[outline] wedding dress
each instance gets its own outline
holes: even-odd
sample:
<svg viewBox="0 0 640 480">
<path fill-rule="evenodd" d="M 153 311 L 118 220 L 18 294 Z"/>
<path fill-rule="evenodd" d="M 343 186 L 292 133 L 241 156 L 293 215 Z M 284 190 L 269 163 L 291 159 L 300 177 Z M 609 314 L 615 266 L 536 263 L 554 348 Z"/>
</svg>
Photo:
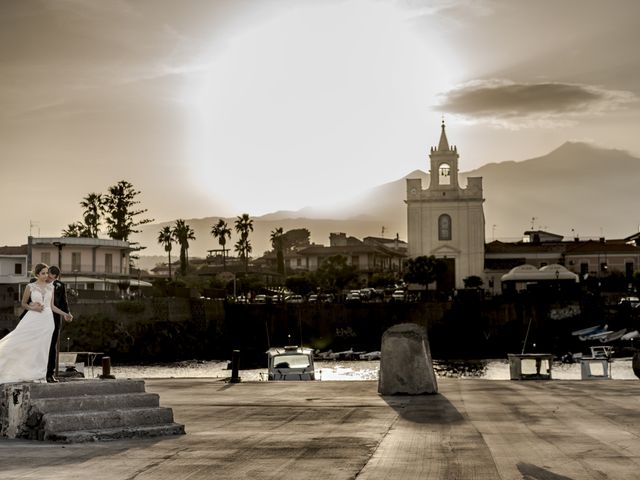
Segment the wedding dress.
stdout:
<svg viewBox="0 0 640 480">
<path fill-rule="evenodd" d="M 32 282 L 25 287 L 30 289 L 31 302 L 43 303 L 44 309 L 41 313 L 30 309 L 21 320 L 14 330 L 0 340 L 0 384 L 12 382 L 28 381 L 45 382 L 50 345 L 54 326 L 53 314 L 51 306 L 54 289 L 51 283 L 42 288 Z"/>
</svg>

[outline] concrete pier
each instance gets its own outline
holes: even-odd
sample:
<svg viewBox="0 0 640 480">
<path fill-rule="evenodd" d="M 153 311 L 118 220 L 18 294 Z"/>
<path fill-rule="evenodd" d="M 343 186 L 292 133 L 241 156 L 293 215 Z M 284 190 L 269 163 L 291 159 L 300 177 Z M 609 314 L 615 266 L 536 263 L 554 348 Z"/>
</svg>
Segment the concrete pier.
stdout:
<svg viewBox="0 0 640 480">
<path fill-rule="evenodd" d="M 75 479 L 197 480 L 250 478 L 255 480 L 291 477 L 310 479 L 461 479 L 544 480 L 625 479 L 637 478 L 640 467 L 640 381 L 624 380 L 589 381 L 569 380 L 519 382 L 440 378 L 438 395 L 382 397 L 376 393 L 377 382 L 263 382 L 230 384 L 210 379 L 188 379 L 146 380 L 147 391 L 159 394 L 164 404 L 173 408 L 176 421 L 185 424 L 187 435 L 158 438 L 64 445 L 53 443 L 11 439 L 0 439 L 0 479 L 70 480 Z"/>
</svg>

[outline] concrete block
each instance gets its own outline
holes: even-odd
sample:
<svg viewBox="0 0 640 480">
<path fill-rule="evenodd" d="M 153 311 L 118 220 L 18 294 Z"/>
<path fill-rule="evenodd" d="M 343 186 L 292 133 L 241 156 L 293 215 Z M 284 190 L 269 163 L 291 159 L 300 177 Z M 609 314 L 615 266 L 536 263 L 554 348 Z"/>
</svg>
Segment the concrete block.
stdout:
<svg viewBox="0 0 640 480">
<path fill-rule="evenodd" d="M 383 334 L 382 341 L 378 388 L 378 392 L 383 395 L 409 394 L 407 395 L 435 394 L 438 390 L 426 329 L 415 324 L 406 323 L 392 326 Z"/>
</svg>

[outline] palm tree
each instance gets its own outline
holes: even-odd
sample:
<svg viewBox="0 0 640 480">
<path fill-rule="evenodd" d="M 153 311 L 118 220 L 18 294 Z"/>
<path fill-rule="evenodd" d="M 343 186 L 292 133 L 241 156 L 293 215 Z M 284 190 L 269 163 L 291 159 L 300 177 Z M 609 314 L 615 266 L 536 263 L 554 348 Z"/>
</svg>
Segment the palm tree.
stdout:
<svg viewBox="0 0 640 480">
<path fill-rule="evenodd" d="M 211 228 L 211 233 L 218 241 L 222 248 L 223 252 L 223 271 L 226 270 L 226 248 L 225 250 L 226 243 L 226 239 L 231 237 L 231 230 L 228 225 L 223 219 L 219 219 L 218 223 Z"/>
<path fill-rule="evenodd" d="M 194 230 L 182 219 L 177 219 L 172 232 L 174 237 L 180 246 L 180 257 L 181 275 L 186 275 L 188 263 L 188 256 L 189 240 L 194 240 L 196 239 Z"/>
<path fill-rule="evenodd" d="M 244 261 L 245 265 L 245 272 L 248 272 L 248 265 L 249 255 L 252 251 L 252 246 L 248 239 L 242 237 L 235 243 L 234 249 L 238 254 L 240 258 Z"/>
<path fill-rule="evenodd" d="M 282 227 L 279 227 L 271 232 L 271 236 L 270 238 L 272 246 L 276 254 L 276 265 L 278 273 L 284 275 L 285 270 L 284 253 L 284 233 Z"/>
<path fill-rule="evenodd" d="M 248 241 L 249 232 L 253 230 L 253 221 L 246 212 L 240 216 L 238 216 L 235 222 L 235 231 L 240 234 L 240 238 L 234 247 L 236 251 L 245 263 L 245 272 L 248 272 L 248 267 L 249 255 L 253 249 L 249 240 Z"/>
<path fill-rule="evenodd" d="M 84 210 L 83 215 L 84 223 L 86 227 L 87 236 L 93 238 L 97 238 L 101 220 L 101 216 L 104 210 L 104 205 L 105 201 L 102 194 L 94 193 L 89 193 L 80 203 Z"/>
<path fill-rule="evenodd" d="M 158 243 L 164 246 L 164 249 L 168 254 L 169 278 L 172 279 L 171 264 L 171 256 L 172 244 L 175 239 L 174 239 L 172 230 L 170 226 L 164 226 L 160 231 L 157 239 Z"/>
</svg>

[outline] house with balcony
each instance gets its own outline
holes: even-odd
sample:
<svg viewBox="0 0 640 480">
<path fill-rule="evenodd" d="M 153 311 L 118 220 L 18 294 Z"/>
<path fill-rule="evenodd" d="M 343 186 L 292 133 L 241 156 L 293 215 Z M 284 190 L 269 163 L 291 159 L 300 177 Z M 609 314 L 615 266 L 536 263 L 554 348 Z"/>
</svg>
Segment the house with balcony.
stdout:
<svg viewBox="0 0 640 480">
<path fill-rule="evenodd" d="M 26 245 L 18 246 L 0 247 L 0 296 L 11 294 L 12 301 L 19 301 L 24 287 L 30 280 L 30 273 L 34 265 L 41 263 L 60 267 L 62 278 L 71 290 L 85 290 L 81 298 L 92 298 L 90 291 L 121 293 L 131 287 L 143 287 L 152 285 L 137 278 L 131 278 L 130 266 L 130 253 L 132 249 L 129 242 L 110 239 L 75 237 L 29 237 Z M 114 296 L 101 293 L 95 298 L 110 298 Z"/>
</svg>

